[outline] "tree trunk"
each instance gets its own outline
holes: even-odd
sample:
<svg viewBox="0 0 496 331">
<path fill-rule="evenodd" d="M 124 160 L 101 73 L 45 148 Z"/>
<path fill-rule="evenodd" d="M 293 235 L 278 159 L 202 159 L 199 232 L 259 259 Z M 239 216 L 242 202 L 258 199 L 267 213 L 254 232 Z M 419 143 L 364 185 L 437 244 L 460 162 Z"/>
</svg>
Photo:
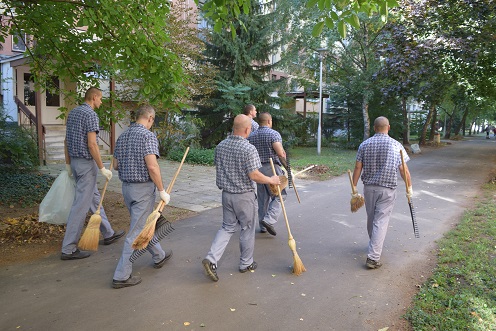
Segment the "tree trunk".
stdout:
<svg viewBox="0 0 496 331">
<path fill-rule="evenodd" d="M 466 106 L 463 115 L 459 125 L 455 128 L 454 133 L 456 135 L 458 135 L 460 131 L 466 120 L 466 118 L 468 114 L 469 108 L 467 107 Z"/>
<path fill-rule="evenodd" d="M 438 129 L 437 122 L 438 122 L 437 117 L 437 106 L 434 105 L 433 107 L 433 111 L 431 124 L 429 136 L 429 141 L 433 141 L 434 140 L 434 136 Z"/>
<path fill-rule="evenodd" d="M 421 145 L 421 146 L 426 144 L 426 140 L 427 130 L 432 120 L 433 114 L 435 108 L 432 104 L 429 110 L 427 117 L 425 122 L 423 126 L 419 141 L 419 145 Z"/>
<path fill-rule="evenodd" d="M 370 120 L 368 110 L 368 106 L 369 106 L 366 93 L 364 93 L 363 97 L 362 108 L 362 112 L 364 123 L 364 140 L 368 139 L 370 136 Z"/>
<path fill-rule="evenodd" d="M 450 139 L 451 132 L 452 120 L 453 115 L 450 115 L 446 125 L 446 130 L 444 138 L 446 139 Z"/>
<path fill-rule="evenodd" d="M 409 145 L 409 120 L 406 105 L 406 97 L 403 96 L 402 99 L 402 103 L 403 123 L 403 144 L 405 145 Z"/>
</svg>

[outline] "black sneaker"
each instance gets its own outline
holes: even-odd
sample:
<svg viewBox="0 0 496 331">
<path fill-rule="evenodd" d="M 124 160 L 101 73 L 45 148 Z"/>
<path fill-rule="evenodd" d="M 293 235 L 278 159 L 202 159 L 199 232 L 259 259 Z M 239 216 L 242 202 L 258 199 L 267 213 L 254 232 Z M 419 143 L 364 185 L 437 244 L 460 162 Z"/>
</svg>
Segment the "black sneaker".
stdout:
<svg viewBox="0 0 496 331">
<path fill-rule="evenodd" d="M 112 287 L 116 289 L 133 286 L 140 284 L 142 280 L 139 276 L 133 276 L 131 275 L 127 280 L 121 281 L 117 280 L 113 280 L 112 285 Z"/>
<path fill-rule="evenodd" d="M 264 221 L 259 222 L 265 227 L 268 233 L 274 236 L 276 236 L 276 232 L 274 226 Z"/>
<path fill-rule="evenodd" d="M 370 269 L 377 269 L 381 267 L 382 265 L 382 263 L 378 261 L 373 260 L 369 258 L 367 258 L 366 262 L 366 266 Z"/>
<path fill-rule="evenodd" d="M 89 257 L 91 254 L 89 252 L 85 251 L 80 251 L 79 249 L 75 249 L 77 250 L 75 251 L 71 254 L 62 253 L 61 256 L 61 260 L 68 260 L 83 259 Z"/>
<path fill-rule="evenodd" d="M 243 269 L 239 269 L 239 272 L 242 273 L 243 273 L 254 270 L 257 268 L 257 263 L 254 261 L 252 264 Z"/>
<path fill-rule="evenodd" d="M 163 267 L 162 266 L 166 263 L 164 262 L 168 261 L 172 256 L 172 250 L 169 250 L 165 252 L 165 257 L 160 261 L 156 263 L 154 263 L 154 268 L 158 269 Z"/>
<path fill-rule="evenodd" d="M 205 273 L 212 281 L 217 282 L 219 279 L 216 272 L 217 266 L 209 261 L 208 259 L 204 259 L 202 262 L 203 265 L 205 270 Z"/>
<path fill-rule="evenodd" d="M 104 239 L 104 245 L 109 245 L 113 243 L 123 236 L 124 236 L 126 232 L 123 230 L 121 230 L 113 233 L 115 234 L 110 237 Z"/>
</svg>

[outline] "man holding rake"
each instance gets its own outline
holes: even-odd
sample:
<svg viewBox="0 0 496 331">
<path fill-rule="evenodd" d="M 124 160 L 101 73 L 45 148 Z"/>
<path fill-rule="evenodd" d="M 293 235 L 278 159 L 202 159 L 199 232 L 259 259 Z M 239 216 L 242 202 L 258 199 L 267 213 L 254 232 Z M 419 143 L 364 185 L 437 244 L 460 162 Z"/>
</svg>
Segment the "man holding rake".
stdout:
<svg viewBox="0 0 496 331">
<path fill-rule="evenodd" d="M 111 180 L 112 172 L 103 166 L 98 145 L 99 119 L 94 109 L 98 109 L 102 103 L 102 92 L 98 88 L 92 87 L 85 92 L 85 103 L 73 109 L 68 115 L 65 144 L 65 152 L 66 168 L 69 176 L 74 175 L 76 183 L 76 194 L 67 222 L 66 230 L 63 241 L 61 259 L 66 260 L 84 259 L 90 256 L 89 252 L 80 250 L 77 246 L 88 211 L 95 213 L 100 201 L 100 194 L 97 187 L 97 174 L 99 168 L 102 175 Z M 124 235 L 125 231 L 114 232 L 102 206 L 100 212 L 101 220 L 100 229 L 104 237 L 104 245 L 111 244 Z"/>
<path fill-rule="evenodd" d="M 260 126 L 258 130 L 249 136 L 248 141 L 255 146 L 258 152 L 262 166 L 259 171 L 268 177 L 273 174 L 272 168 L 270 164 L 270 159 L 272 158 L 277 176 L 283 174 L 281 164 L 287 168 L 286 157 L 286 153 L 283 147 L 281 135 L 276 131 L 272 129 L 272 117 L 269 113 L 265 112 L 259 115 Z M 258 210 L 258 216 L 260 228 L 262 233 L 267 232 L 275 237 L 276 233 L 274 226 L 282 212 L 281 202 L 279 196 L 272 195 L 270 190 L 269 185 L 257 184 Z M 281 193 L 284 200 L 287 194 L 284 188 Z"/>
<path fill-rule="evenodd" d="M 241 113 L 234 118 L 233 133 L 218 144 L 215 150 L 216 182 L 218 188 L 222 190 L 223 222 L 213 241 L 209 252 L 202 262 L 206 275 L 213 281 L 218 282 L 217 265 L 232 235 L 240 228 L 240 255 L 239 271 L 243 273 L 257 269 L 257 264 L 253 260 L 255 237 L 255 220 L 257 216 L 257 201 L 255 183 L 280 185 L 280 180 L 278 176 L 265 176 L 258 169 L 262 166 L 256 148 L 245 139 L 251 134 L 251 118 Z"/>
<path fill-rule="evenodd" d="M 380 259 L 384 242 L 388 227 L 390 217 L 396 200 L 397 172 L 399 170 L 402 177 L 406 176 L 410 183 L 410 174 L 405 164 L 405 174 L 404 176 L 400 150 L 405 156 L 405 161 L 410 160 L 403 146 L 397 141 L 387 135 L 390 129 L 389 120 L 385 117 L 377 117 L 374 122 L 374 128 L 375 134 L 360 145 L 357 153 L 356 162 L 353 174 L 353 185 L 356 186 L 361 175 L 364 186 L 364 194 L 367 217 L 367 228 L 369 237 L 369 241 L 366 265 L 369 269 L 376 269 L 382 266 Z M 410 186 L 407 193 L 411 196 L 412 190 Z"/>
<path fill-rule="evenodd" d="M 166 205 L 170 200 L 170 195 L 165 191 L 158 162 L 159 154 L 158 141 L 154 133 L 150 131 L 155 119 L 155 111 L 151 106 L 145 105 L 139 108 L 136 115 L 137 120 L 126 131 L 121 134 L 116 143 L 116 148 L 114 154 L 114 168 L 118 170 L 119 178 L 122 182 L 122 193 L 131 217 L 129 233 L 126 237 L 121 257 L 114 273 L 112 287 L 117 289 L 136 285 L 142 282 L 139 276 L 132 276 L 132 263 L 130 259 L 133 252 L 132 244 L 143 229 L 149 216 L 154 209 L 156 190 Z M 153 268 L 160 269 L 172 256 L 172 250 L 164 251 L 159 242 L 148 248 L 154 262 Z"/>
</svg>

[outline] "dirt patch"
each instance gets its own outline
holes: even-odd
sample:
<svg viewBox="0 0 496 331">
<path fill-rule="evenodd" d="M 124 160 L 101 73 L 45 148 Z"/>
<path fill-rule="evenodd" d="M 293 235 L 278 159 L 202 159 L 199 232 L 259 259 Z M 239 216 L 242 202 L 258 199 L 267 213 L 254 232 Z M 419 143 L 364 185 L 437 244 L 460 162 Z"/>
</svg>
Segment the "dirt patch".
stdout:
<svg viewBox="0 0 496 331">
<path fill-rule="evenodd" d="M 38 205 L 30 207 L 10 206 L 0 205 L 0 253 L 2 257 L 0 261 L 0 266 L 10 265 L 16 263 L 21 263 L 33 261 L 54 254 L 59 254 L 65 230 L 65 225 L 56 225 L 38 222 Z M 124 203 L 122 195 L 118 193 L 107 191 L 104 200 L 104 204 L 105 210 L 110 222 L 115 230 L 122 229 L 128 231 L 130 219 L 129 213 Z M 170 221 L 176 221 L 196 215 L 196 213 L 188 210 L 173 207 L 169 206 L 164 209 L 163 214 L 166 219 Z M 87 221 L 91 215 L 92 214 L 88 214 Z"/>
</svg>

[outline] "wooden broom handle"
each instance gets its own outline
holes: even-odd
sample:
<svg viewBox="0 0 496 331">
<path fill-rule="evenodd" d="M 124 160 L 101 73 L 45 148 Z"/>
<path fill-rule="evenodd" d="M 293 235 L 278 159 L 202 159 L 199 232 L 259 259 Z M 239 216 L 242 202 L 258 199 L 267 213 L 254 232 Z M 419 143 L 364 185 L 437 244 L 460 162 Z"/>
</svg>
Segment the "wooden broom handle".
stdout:
<svg viewBox="0 0 496 331">
<path fill-rule="evenodd" d="M 352 193 L 355 194 L 358 192 L 355 190 L 355 186 L 353 185 L 352 174 L 351 176 L 351 172 L 348 168 L 348 173 L 350 182 L 352 189 Z"/>
<path fill-rule="evenodd" d="M 312 165 L 294 174 L 293 173 L 293 177 L 297 176 L 315 167 L 317 165 Z"/>
<path fill-rule="evenodd" d="M 406 164 L 404 159 L 403 150 L 400 150 L 400 152 L 402 164 L 403 172 L 402 170 L 403 176 L 403 178 L 405 182 L 406 186 L 406 191 L 408 194 L 408 189 L 411 185 L 408 180 L 406 174 L 406 167 L 405 169 Z"/>
<path fill-rule="evenodd" d="M 288 233 L 288 236 L 290 239 L 293 238 L 291 233 L 287 216 L 284 203 L 279 185 L 276 185 L 277 187 L 278 194 L 282 208 L 283 213 L 286 224 L 287 229 Z M 269 158 L 271 166 L 274 176 L 277 176 L 273 162 L 272 158 Z"/>
<path fill-rule="evenodd" d="M 97 212 L 100 213 L 100 211 L 102 204 L 103 200 L 107 187 L 109 181 L 107 178 L 106 181 L 104 185 L 104 187 L 102 191 L 100 200 L 99 205 L 97 209 Z M 109 169 L 110 171 L 112 170 L 113 162 L 113 157 L 111 157 Z"/>
<path fill-rule="evenodd" d="M 174 176 L 168 186 L 166 190 L 167 193 L 170 194 L 172 190 L 174 183 L 177 178 L 186 158 L 189 151 L 190 147 L 187 147 L 180 164 Z M 165 206 L 165 204 L 162 199 L 156 210 L 161 212 Z"/>
</svg>

